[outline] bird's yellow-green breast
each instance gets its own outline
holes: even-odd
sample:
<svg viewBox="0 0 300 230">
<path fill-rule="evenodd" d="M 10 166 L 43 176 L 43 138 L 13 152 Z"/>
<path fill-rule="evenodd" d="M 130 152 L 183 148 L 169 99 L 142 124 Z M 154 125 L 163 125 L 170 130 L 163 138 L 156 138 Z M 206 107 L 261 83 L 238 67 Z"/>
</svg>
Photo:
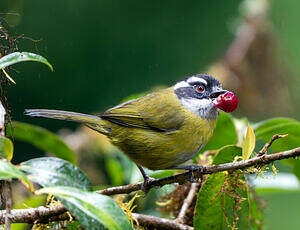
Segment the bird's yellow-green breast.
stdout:
<svg viewBox="0 0 300 230">
<path fill-rule="evenodd" d="M 203 119 L 182 106 L 179 100 L 174 92 L 173 88 L 167 88 L 121 105 L 104 112 L 101 116 L 104 120 L 105 126 L 111 130 L 108 136 L 111 140 L 113 144 L 117 146 L 136 163 L 153 170 L 169 168 L 180 164 L 189 159 L 198 152 L 201 147 L 206 144 L 213 133 L 216 123 L 216 119 Z"/>
</svg>

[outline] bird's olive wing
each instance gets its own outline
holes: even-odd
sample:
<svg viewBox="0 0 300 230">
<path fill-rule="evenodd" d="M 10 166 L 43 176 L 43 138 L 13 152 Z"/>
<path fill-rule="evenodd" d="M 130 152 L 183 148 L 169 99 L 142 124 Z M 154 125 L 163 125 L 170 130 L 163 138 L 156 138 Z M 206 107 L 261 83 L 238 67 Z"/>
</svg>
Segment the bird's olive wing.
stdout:
<svg viewBox="0 0 300 230">
<path fill-rule="evenodd" d="M 100 115 L 101 118 L 108 120 L 113 123 L 124 126 L 129 127 L 147 129 L 163 132 L 179 130 L 184 120 L 184 115 L 180 112 L 181 107 L 178 100 L 175 96 L 167 94 L 163 91 L 150 94 L 140 98 L 126 102 L 113 108 L 108 110 Z"/>
<path fill-rule="evenodd" d="M 99 115 L 101 118 L 109 121 L 116 124 L 128 127 L 148 129 L 149 128 L 147 125 L 143 120 L 136 106 L 135 100 L 131 100 L 131 101 L 126 102 L 110 109 Z"/>
</svg>

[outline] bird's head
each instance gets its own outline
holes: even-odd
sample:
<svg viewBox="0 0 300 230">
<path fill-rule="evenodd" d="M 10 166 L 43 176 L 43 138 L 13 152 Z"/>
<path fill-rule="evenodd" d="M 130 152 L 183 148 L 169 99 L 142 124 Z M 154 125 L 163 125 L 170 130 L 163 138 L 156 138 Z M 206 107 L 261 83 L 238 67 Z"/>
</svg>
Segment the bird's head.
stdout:
<svg viewBox="0 0 300 230">
<path fill-rule="evenodd" d="M 218 80 L 213 77 L 209 75 L 203 74 L 199 74 L 190 76 L 176 83 L 174 87 L 174 91 L 183 106 L 197 115 L 203 118 L 208 119 L 217 119 L 219 109 L 220 109 L 226 112 L 231 112 L 235 110 L 238 104 L 238 100 L 236 96 L 232 93 L 228 91 L 223 89 L 221 84 Z"/>
</svg>

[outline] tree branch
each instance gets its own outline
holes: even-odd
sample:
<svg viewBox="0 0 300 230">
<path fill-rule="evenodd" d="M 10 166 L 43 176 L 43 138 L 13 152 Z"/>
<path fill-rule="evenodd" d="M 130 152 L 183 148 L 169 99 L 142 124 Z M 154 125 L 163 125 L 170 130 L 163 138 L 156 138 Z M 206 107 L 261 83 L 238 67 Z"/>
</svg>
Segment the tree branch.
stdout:
<svg viewBox="0 0 300 230">
<path fill-rule="evenodd" d="M 17 209 L 11 210 L 11 214 L 8 217 L 11 223 L 47 223 L 51 221 L 67 220 L 69 215 L 65 215 L 66 209 L 63 205 L 58 205 L 53 207 L 43 207 L 24 209 Z M 210 174 L 223 171 L 242 169 L 254 166 L 267 164 L 281 159 L 294 158 L 300 156 L 300 147 L 294 149 L 268 155 L 257 156 L 245 161 L 209 166 L 204 166 L 203 171 L 194 171 L 194 177 L 200 177 L 204 174 Z M 192 228 L 186 225 L 180 224 L 175 221 L 134 213 L 132 214 L 138 221 L 141 226 L 152 226 L 157 228 L 182 229 L 186 229 L 191 230 Z M 161 186 L 172 183 L 182 183 L 190 179 L 190 173 L 187 172 L 177 175 L 155 180 L 150 183 L 150 187 Z M 98 191 L 97 193 L 109 195 L 127 193 L 140 190 L 142 183 L 137 183 L 137 184 L 115 187 Z M 6 210 L 0 210 L 0 225 L 5 222 Z"/>
<path fill-rule="evenodd" d="M 4 188 L 6 204 L 6 210 L 5 221 L 6 229 L 9 230 L 11 229 L 11 222 L 9 216 L 11 215 L 12 199 L 12 194 L 11 183 L 11 179 L 9 179 L 4 182 L 5 187 Z"/>
<path fill-rule="evenodd" d="M 66 208 L 62 205 L 56 205 L 58 206 L 48 207 L 41 206 L 37 208 L 19 209 L 15 209 L 11 210 L 9 217 L 11 223 L 49 223 L 49 219 L 54 218 L 52 217 L 58 216 L 66 212 Z M 6 211 L 2 210 L 0 212 L 0 224 L 4 224 L 5 221 Z"/>
<path fill-rule="evenodd" d="M 70 216 L 66 214 L 66 208 L 62 205 L 56 205 L 58 206 L 48 207 L 41 206 L 36 208 L 22 209 L 17 209 L 11 210 L 10 221 L 12 223 L 28 223 L 32 224 L 39 223 L 48 223 L 52 221 L 62 221 L 69 220 Z M 139 225 L 144 227 L 149 226 L 159 229 L 183 230 L 192 230 L 193 228 L 187 225 L 180 224 L 172 220 L 157 217 L 153 216 L 140 214 L 136 213 L 132 213 L 133 218 L 138 221 Z M 6 213 L 3 209 L 0 213 L 0 224 L 4 223 Z"/>
<path fill-rule="evenodd" d="M 185 223 L 185 219 L 187 211 L 191 204 L 198 191 L 200 184 L 200 183 L 192 183 L 188 195 L 185 199 L 183 203 L 179 213 L 176 220 L 177 223 L 180 223 L 184 224 Z M 202 185 L 202 180 L 201 182 Z"/>
<path fill-rule="evenodd" d="M 219 172 L 232 170 L 243 169 L 254 166 L 259 165 L 265 165 L 275 161 L 290 158 L 294 158 L 300 156 L 300 147 L 294 149 L 282 152 L 272 154 L 268 155 L 257 156 L 247 160 L 217 165 L 207 166 L 203 166 L 202 171 L 195 170 L 193 174 L 194 178 L 201 178 L 201 175 L 206 174 L 210 174 Z M 167 184 L 175 183 L 179 183 L 181 184 L 189 180 L 190 176 L 190 172 L 185 172 L 185 173 L 154 180 L 149 183 L 149 188 L 156 187 L 161 187 Z M 97 191 L 96 192 L 100 194 L 108 195 L 123 194 L 128 194 L 134 191 L 141 190 L 142 182 L 137 183 L 129 185 L 113 187 Z"/>
<path fill-rule="evenodd" d="M 149 227 L 157 229 L 162 229 L 181 230 L 193 230 L 194 228 L 187 225 L 181 224 L 176 222 L 176 221 L 163 218 L 159 218 L 154 216 L 140 214 L 136 213 L 132 213 L 133 218 L 134 218 L 138 221 L 139 225 L 145 227 Z"/>
<path fill-rule="evenodd" d="M 262 149 L 258 152 L 257 156 L 261 156 L 267 153 L 267 151 L 271 146 L 275 140 L 289 136 L 287 135 L 289 134 L 281 135 L 277 134 L 273 136 L 270 141 L 266 143 Z"/>
</svg>

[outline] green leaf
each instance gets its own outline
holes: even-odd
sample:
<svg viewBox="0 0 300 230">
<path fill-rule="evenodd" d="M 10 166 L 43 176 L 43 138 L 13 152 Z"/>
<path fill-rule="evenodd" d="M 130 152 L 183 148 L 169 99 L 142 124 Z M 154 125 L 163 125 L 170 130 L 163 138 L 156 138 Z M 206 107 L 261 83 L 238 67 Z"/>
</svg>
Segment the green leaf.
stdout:
<svg viewBox="0 0 300 230">
<path fill-rule="evenodd" d="M 11 225 L 11 229 L 14 230 L 25 230 L 30 229 L 28 228 L 29 224 L 23 223 L 12 223 Z"/>
<path fill-rule="evenodd" d="M 27 175 L 30 180 L 39 184 L 44 187 L 57 186 L 64 186 L 75 187 L 80 188 L 84 190 L 91 190 L 92 184 L 88 177 L 77 167 L 67 161 L 58 158 L 50 157 L 44 157 L 40 158 L 36 158 L 22 163 L 21 162 L 20 169 L 24 171 L 29 175 Z"/>
<path fill-rule="evenodd" d="M 113 186 L 122 185 L 124 181 L 124 173 L 120 162 L 116 159 L 112 157 L 108 157 L 110 158 L 107 158 L 105 164 L 107 171 L 108 174 L 111 181 L 111 183 Z"/>
<path fill-rule="evenodd" d="M 51 64 L 43 57 L 39 55 L 33 53 L 25 52 L 15 52 L 10 54 L 9 54 L 0 58 L 0 69 L 2 69 L 16 63 L 27 61 L 33 61 L 42 63 L 46 64 L 53 72 L 53 68 Z"/>
<path fill-rule="evenodd" d="M 99 194 L 92 192 L 83 191 L 79 189 L 70 187 L 65 187 L 59 186 L 57 187 L 47 187 L 37 191 L 38 194 L 46 193 L 51 194 L 57 197 L 65 206 L 76 218 L 85 229 L 93 230 L 96 229 L 121 229 L 119 230 L 128 229 L 132 229 L 131 225 L 125 214 L 115 201 L 109 197 L 104 195 Z"/>
<path fill-rule="evenodd" d="M 171 169 L 165 170 L 150 170 L 146 169 L 146 171 L 150 177 L 152 177 L 156 179 L 172 176 L 176 173 L 176 170 L 169 170 Z M 143 181 L 142 174 L 139 181 Z"/>
<path fill-rule="evenodd" d="M 257 196 L 256 191 L 255 192 L 253 187 L 253 190 L 249 189 L 248 188 L 249 206 L 249 225 L 250 225 L 248 229 L 255 230 L 257 230 L 262 229 L 262 228 L 264 221 L 263 202 L 261 198 Z"/>
<path fill-rule="evenodd" d="M 243 147 L 243 152 L 242 156 L 243 160 L 248 160 L 253 152 L 255 148 L 256 139 L 255 136 L 253 129 L 251 128 L 249 124 L 248 124 L 246 136 L 245 141 Z"/>
<path fill-rule="evenodd" d="M 291 163 L 292 163 L 293 167 L 292 173 L 293 172 L 297 177 L 299 181 L 300 179 L 300 160 L 299 158 L 297 159 L 293 159 Z"/>
<path fill-rule="evenodd" d="M 269 119 L 256 124 L 254 129 L 256 136 L 257 139 L 263 139 L 265 143 L 266 142 L 269 142 L 273 135 L 278 134 L 288 134 L 288 136 L 275 141 L 272 145 L 271 147 L 273 151 L 278 152 L 288 150 L 294 148 L 299 147 L 300 141 L 300 122 L 296 120 L 288 118 L 272 118 L 274 119 Z"/>
<path fill-rule="evenodd" d="M 212 137 L 209 141 L 205 146 L 200 152 L 204 152 L 206 150 L 215 150 L 220 148 L 226 145 L 229 145 L 236 144 L 237 140 L 237 136 L 236 131 L 232 117 L 228 114 L 223 112 L 220 112 L 214 133 Z"/>
<path fill-rule="evenodd" d="M 199 192 L 197 201 L 195 209 L 194 222 L 194 229 L 217 230 L 229 229 L 226 219 L 227 217 L 229 224 L 232 225 L 235 214 L 239 217 L 237 224 L 238 229 L 248 229 L 248 223 L 249 205 L 246 199 L 237 205 L 241 208 L 237 210 L 234 206 L 234 198 L 226 194 L 221 188 L 225 186 L 228 190 L 232 190 L 232 187 L 228 187 L 228 183 L 224 184 L 227 174 L 223 172 L 219 172 L 221 173 L 216 173 L 209 176 L 202 186 Z M 235 188 L 235 191 L 244 198 L 247 199 L 247 191 L 238 189 Z M 239 178 L 245 181 L 244 175 Z"/>
<path fill-rule="evenodd" d="M 35 208 L 41 206 L 46 202 L 47 198 L 47 196 L 46 195 L 43 195 L 39 196 L 31 196 L 19 198 L 18 199 L 15 204 L 14 202 L 13 209 L 24 209 L 29 207 L 31 208 Z"/>
<path fill-rule="evenodd" d="M 230 146 L 225 146 L 218 151 L 218 152 L 213 159 L 213 160 L 212 164 L 215 165 L 227 163 L 233 162 L 236 156 L 242 156 L 242 149 L 243 148 L 232 145 L 228 145 Z"/>
<path fill-rule="evenodd" d="M 11 127 L 12 126 L 8 125 L 7 130 L 7 135 L 17 140 L 23 141 L 31 144 L 41 149 L 46 152 L 49 152 L 53 154 L 58 157 L 68 161 L 76 165 L 76 156 L 73 150 L 62 140 L 58 136 L 51 132 L 43 128 L 25 123 L 19 122 L 12 122 L 13 132 Z"/>
<path fill-rule="evenodd" d="M 16 178 L 26 183 L 30 189 L 32 192 L 33 190 L 33 189 L 32 185 L 24 173 L 15 166 L 9 162 L 5 159 L 0 159 L 0 180 L 10 179 L 12 178 Z"/>
<path fill-rule="evenodd" d="M 265 142 L 269 142 L 274 134 L 278 134 L 282 135 L 284 134 L 288 134 L 288 136 L 280 139 L 273 142 L 271 149 L 275 152 L 279 152 L 289 150 L 300 146 L 300 122 L 296 120 L 288 118 L 272 118 L 274 119 L 269 119 L 256 124 L 254 131 L 257 139 L 261 139 Z M 289 161 L 293 166 L 293 172 L 298 178 L 300 181 L 300 159 Z"/>
<path fill-rule="evenodd" d="M 220 191 L 223 184 L 227 176 L 223 173 L 216 173 L 211 175 L 204 183 L 201 188 L 199 192 L 197 201 L 195 209 L 194 222 L 194 229 L 204 229 L 208 230 L 213 229 L 217 230 L 218 229 L 223 229 L 224 223 L 225 222 L 221 204 L 221 196 L 217 196 L 218 192 Z"/>
<path fill-rule="evenodd" d="M 13 144 L 11 140 L 1 135 L 0 136 L 0 157 L 3 158 L 7 159 L 9 161 L 12 159 L 13 155 L 14 148 Z"/>
</svg>

